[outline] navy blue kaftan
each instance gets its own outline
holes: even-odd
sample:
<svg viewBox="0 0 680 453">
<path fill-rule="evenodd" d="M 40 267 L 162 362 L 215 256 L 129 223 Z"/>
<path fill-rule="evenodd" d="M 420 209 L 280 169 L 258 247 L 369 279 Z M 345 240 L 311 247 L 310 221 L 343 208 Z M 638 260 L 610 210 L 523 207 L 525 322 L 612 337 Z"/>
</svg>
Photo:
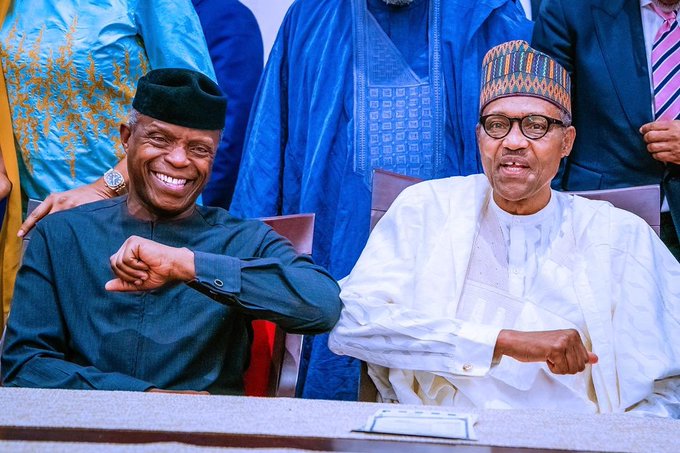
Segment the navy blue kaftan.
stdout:
<svg viewBox="0 0 680 453">
<path fill-rule="evenodd" d="M 242 374 L 248 364 L 252 319 L 266 319 L 277 323 L 285 330 L 298 333 L 316 333 L 329 330 L 338 319 L 340 308 L 337 283 L 307 256 L 296 254 L 290 243 L 261 222 L 240 220 L 217 208 L 198 207 L 189 218 L 173 221 L 143 222 L 129 215 L 125 196 L 84 205 L 48 216 L 36 226 L 18 275 L 2 358 L 2 377 L 4 386 L 142 391 L 152 387 L 177 390 L 206 390 L 212 393 L 243 394 Z M 187 247 L 195 252 L 196 282 L 168 284 L 153 291 L 126 293 L 105 291 L 104 284 L 114 277 L 108 260 L 131 234 L 176 247 Z"/>
</svg>

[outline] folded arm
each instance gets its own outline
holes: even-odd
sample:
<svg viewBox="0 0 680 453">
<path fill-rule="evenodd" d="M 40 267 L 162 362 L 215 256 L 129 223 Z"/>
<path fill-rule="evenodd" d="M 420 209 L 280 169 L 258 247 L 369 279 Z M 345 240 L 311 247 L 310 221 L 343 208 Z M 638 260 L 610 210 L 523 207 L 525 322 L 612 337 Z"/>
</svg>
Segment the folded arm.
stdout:
<svg viewBox="0 0 680 453">
<path fill-rule="evenodd" d="M 213 253 L 195 252 L 185 248 L 174 248 L 147 239 L 131 236 L 111 258 L 111 266 L 117 278 L 107 282 L 106 289 L 112 291 L 129 291 L 152 290 L 174 281 L 183 282 L 219 302 L 233 306 L 246 312 L 255 318 L 273 321 L 289 332 L 311 334 L 330 330 L 337 320 L 340 309 L 339 290 L 337 284 L 323 269 L 315 265 L 308 256 L 298 255 L 288 241 L 270 230 L 265 234 L 259 247 L 260 256 L 244 259 Z"/>
<path fill-rule="evenodd" d="M 487 373 L 491 365 L 499 328 L 468 323 L 455 318 L 447 308 L 454 304 L 450 295 L 432 291 L 425 294 L 416 287 L 423 288 L 418 279 L 437 278 L 423 270 L 434 249 L 441 246 L 436 237 L 445 223 L 447 214 L 439 210 L 427 196 L 420 196 L 424 191 L 417 186 L 405 190 L 374 229 L 362 254 L 350 275 L 341 283 L 343 307 L 340 319 L 329 338 L 329 346 L 335 353 L 353 356 L 370 363 L 392 368 L 428 371 L 443 375 L 460 374 L 473 376 Z"/>
</svg>

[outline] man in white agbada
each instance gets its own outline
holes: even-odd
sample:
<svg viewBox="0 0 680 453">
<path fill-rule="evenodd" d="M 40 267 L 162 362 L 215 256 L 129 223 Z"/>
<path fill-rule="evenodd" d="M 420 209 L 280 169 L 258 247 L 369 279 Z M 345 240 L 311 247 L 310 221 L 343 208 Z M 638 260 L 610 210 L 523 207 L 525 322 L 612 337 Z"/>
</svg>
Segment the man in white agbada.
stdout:
<svg viewBox="0 0 680 453">
<path fill-rule="evenodd" d="M 680 265 L 643 220 L 610 204 L 552 191 L 549 186 L 562 157 L 569 155 L 576 131 L 570 124 L 570 81 L 567 72 L 552 59 L 517 40 L 491 49 L 484 60 L 478 139 L 485 174 L 423 182 L 405 190 L 375 228 L 359 261 L 342 285 L 343 312 L 328 342 L 332 351 L 366 360 L 382 401 L 433 404 L 465 408 L 540 408 L 582 412 L 631 412 L 679 418 L 680 414 Z"/>
</svg>

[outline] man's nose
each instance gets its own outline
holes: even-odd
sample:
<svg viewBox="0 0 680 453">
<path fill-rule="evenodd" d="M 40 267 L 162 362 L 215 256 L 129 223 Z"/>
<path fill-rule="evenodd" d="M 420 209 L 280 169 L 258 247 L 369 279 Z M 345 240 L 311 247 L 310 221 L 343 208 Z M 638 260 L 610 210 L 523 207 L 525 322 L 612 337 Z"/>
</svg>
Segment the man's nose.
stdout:
<svg viewBox="0 0 680 453">
<path fill-rule="evenodd" d="M 503 142 L 504 146 L 509 149 L 522 149 L 528 147 L 529 143 L 527 137 L 522 133 L 520 123 L 519 121 L 512 121 L 509 133 L 504 137 Z"/>
<path fill-rule="evenodd" d="M 173 165 L 177 167 L 183 167 L 189 164 L 188 153 L 183 145 L 179 144 L 175 146 L 166 154 L 165 159 Z"/>
</svg>

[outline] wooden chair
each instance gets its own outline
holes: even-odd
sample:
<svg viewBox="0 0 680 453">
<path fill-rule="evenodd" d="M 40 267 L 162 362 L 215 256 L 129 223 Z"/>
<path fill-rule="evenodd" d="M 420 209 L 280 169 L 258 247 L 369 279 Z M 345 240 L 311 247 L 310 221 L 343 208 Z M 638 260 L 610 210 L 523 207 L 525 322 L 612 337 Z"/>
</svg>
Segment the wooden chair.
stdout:
<svg viewBox="0 0 680 453">
<path fill-rule="evenodd" d="M 376 169 L 373 174 L 370 229 L 372 230 L 389 208 L 398 195 L 407 187 L 423 180 L 418 178 L 402 175 L 384 170 Z"/>
<path fill-rule="evenodd" d="M 656 233 L 660 234 L 660 187 L 656 185 L 642 186 L 616 189 L 570 192 L 576 195 L 595 200 L 604 200 L 621 209 L 627 210 L 637 215 L 646 221 Z M 373 176 L 371 215 L 371 230 L 377 224 L 396 198 L 405 188 L 421 181 L 420 179 L 377 169 Z M 362 362 L 359 386 L 358 401 L 376 401 L 377 390 L 373 382 L 368 375 L 366 363 Z"/>
<path fill-rule="evenodd" d="M 641 186 L 624 188 L 600 190 L 570 192 L 570 193 L 594 200 L 602 200 L 610 202 L 615 207 L 629 211 L 637 215 L 646 221 L 655 232 L 660 236 L 660 210 L 661 202 L 659 185 L 647 185 Z"/>
<path fill-rule="evenodd" d="M 251 348 L 251 359 L 250 364 L 244 375 L 245 393 L 249 396 L 263 396 L 294 397 L 298 378 L 298 373 L 302 347 L 302 335 L 287 334 L 273 323 L 262 320 L 257 320 L 252 323 L 254 336 Z M 311 254 L 312 248 L 314 225 L 314 214 L 293 214 L 259 219 L 269 225 L 279 234 L 287 238 L 292 244 L 297 252 L 303 254 Z"/>
</svg>

